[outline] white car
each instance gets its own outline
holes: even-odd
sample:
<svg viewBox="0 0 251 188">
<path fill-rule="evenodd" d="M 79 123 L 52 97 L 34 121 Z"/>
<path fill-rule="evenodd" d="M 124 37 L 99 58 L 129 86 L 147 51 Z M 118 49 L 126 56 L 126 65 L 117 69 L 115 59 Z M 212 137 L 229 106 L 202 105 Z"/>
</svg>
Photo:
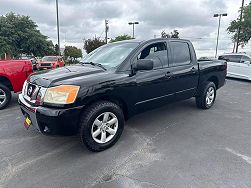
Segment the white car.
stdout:
<svg viewBox="0 0 251 188">
<path fill-rule="evenodd" d="M 224 54 L 218 57 L 221 61 L 223 59 L 227 61 L 227 77 L 239 78 L 242 79 L 251 80 L 251 56 L 246 54 L 236 53 L 233 53 L 229 54 Z"/>
</svg>

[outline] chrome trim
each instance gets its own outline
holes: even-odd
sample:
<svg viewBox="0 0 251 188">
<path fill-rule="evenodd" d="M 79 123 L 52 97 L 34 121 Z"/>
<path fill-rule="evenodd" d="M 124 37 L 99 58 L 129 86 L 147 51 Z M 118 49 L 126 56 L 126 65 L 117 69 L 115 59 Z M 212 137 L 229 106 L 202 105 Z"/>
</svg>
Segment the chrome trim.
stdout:
<svg viewBox="0 0 251 188">
<path fill-rule="evenodd" d="M 193 90 L 197 88 L 190 88 L 188 89 L 187 89 L 180 91 L 170 94 L 157 97 L 142 101 L 136 103 L 135 105 L 141 104 L 147 102 L 148 102 L 159 99 L 173 95 L 178 94 L 183 92 Z"/>
<path fill-rule="evenodd" d="M 46 88 L 36 85 L 32 83 L 27 82 L 25 86 L 24 87 L 26 88 L 22 89 L 25 91 L 22 93 L 24 98 L 25 99 L 30 102 L 34 104 L 36 103 L 37 96 L 39 95 L 41 99 L 40 103 L 41 102 L 42 103 L 44 96 L 46 92 Z M 35 88 L 32 93 L 31 97 L 28 96 L 28 86 L 31 85 L 35 87 Z"/>
<path fill-rule="evenodd" d="M 136 103 L 135 105 L 142 104 L 143 103 L 152 101 L 158 99 L 170 96 L 176 94 L 174 93 L 166 95 L 165 95 L 158 97 L 152 98 L 147 100 L 141 101 Z"/>
<path fill-rule="evenodd" d="M 188 91 L 197 89 L 195 88 L 190 88 L 188 89 L 182 90 L 175 93 L 176 94 L 177 94 Z"/>
</svg>

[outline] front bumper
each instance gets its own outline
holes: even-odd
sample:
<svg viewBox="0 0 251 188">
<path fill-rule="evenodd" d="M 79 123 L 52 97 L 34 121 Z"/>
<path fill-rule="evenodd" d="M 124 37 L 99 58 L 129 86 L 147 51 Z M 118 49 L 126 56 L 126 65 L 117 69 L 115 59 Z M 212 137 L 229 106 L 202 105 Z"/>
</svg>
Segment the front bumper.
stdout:
<svg viewBox="0 0 251 188">
<path fill-rule="evenodd" d="M 76 133 L 78 130 L 78 126 L 80 117 L 83 107 L 83 106 L 73 108 L 63 109 L 50 108 L 42 107 L 35 107 L 29 104 L 24 98 L 22 94 L 19 94 L 19 98 L 18 101 L 22 112 L 25 117 L 27 117 L 27 116 L 31 119 L 32 125 L 42 133 L 45 134 L 55 135 L 56 134 L 62 134 L 66 135 Z"/>
</svg>

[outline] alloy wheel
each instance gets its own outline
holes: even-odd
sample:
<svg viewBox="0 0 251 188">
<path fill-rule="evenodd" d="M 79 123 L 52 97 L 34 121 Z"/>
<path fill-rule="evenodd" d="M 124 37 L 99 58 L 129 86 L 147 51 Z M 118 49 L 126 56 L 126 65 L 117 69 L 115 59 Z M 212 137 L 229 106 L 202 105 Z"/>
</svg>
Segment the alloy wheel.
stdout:
<svg viewBox="0 0 251 188">
<path fill-rule="evenodd" d="M 6 96 L 6 92 L 5 94 L 4 90 L 0 89 L 0 104 L 1 106 L 4 102 L 5 103 L 7 97 Z"/>
<path fill-rule="evenodd" d="M 215 95 L 215 89 L 213 87 L 209 87 L 206 94 L 206 104 L 210 106 L 214 101 Z"/>
<path fill-rule="evenodd" d="M 115 114 L 114 114 L 111 112 L 105 112 L 103 113 L 97 117 L 93 123 L 91 131 L 92 138 L 93 138 L 95 142 L 102 144 L 109 142 L 116 134 L 118 129 L 118 119 Z"/>
</svg>

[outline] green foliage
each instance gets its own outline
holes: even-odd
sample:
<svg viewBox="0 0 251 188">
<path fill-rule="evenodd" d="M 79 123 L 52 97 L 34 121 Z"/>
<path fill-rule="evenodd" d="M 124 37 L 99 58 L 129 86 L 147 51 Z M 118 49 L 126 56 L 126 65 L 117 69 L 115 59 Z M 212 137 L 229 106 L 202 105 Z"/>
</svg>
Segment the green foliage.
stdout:
<svg viewBox="0 0 251 188">
<path fill-rule="evenodd" d="M 72 46 L 66 46 L 64 52 L 64 57 L 66 60 L 70 59 L 71 64 L 72 62 L 76 62 L 76 59 L 82 57 L 82 53 L 81 49 L 76 48 L 78 47 Z"/>
<path fill-rule="evenodd" d="M 231 34 L 233 34 L 232 38 L 233 42 L 236 42 L 237 38 L 237 33 L 239 28 L 240 28 L 240 32 L 239 39 L 240 44 L 243 46 L 247 44 L 251 37 L 251 3 L 247 4 L 249 5 L 244 6 L 243 11 L 243 19 L 241 22 L 239 18 L 235 20 L 232 21 L 227 29 L 227 31 Z"/>
<path fill-rule="evenodd" d="M 84 41 L 84 49 L 86 52 L 88 54 L 97 48 L 105 44 L 106 44 L 105 41 L 99 38 L 96 37 L 92 39 L 88 39 Z"/>
<path fill-rule="evenodd" d="M 0 16 L 0 56 L 5 53 L 8 53 L 14 56 L 18 56 L 20 54 L 32 54 L 36 56 L 41 56 L 54 54 L 55 52 L 53 44 L 51 41 L 47 41 L 47 37 L 41 34 L 39 30 L 37 29 L 37 25 L 27 16 L 23 16 L 17 15 L 13 13 L 9 13 L 5 16 Z"/>
<path fill-rule="evenodd" d="M 54 48 L 56 55 L 59 55 L 60 50 L 58 44 L 55 44 L 55 48 Z"/>
<path fill-rule="evenodd" d="M 114 38 L 116 39 L 112 39 L 111 38 L 110 43 L 119 41 L 128 40 L 134 39 L 130 36 L 125 34 L 123 35 L 121 35 Z"/>
<path fill-rule="evenodd" d="M 161 38 L 179 38 L 179 34 L 178 30 L 173 30 L 173 32 L 169 33 L 167 33 L 164 31 L 161 32 Z"/>
</svg>

